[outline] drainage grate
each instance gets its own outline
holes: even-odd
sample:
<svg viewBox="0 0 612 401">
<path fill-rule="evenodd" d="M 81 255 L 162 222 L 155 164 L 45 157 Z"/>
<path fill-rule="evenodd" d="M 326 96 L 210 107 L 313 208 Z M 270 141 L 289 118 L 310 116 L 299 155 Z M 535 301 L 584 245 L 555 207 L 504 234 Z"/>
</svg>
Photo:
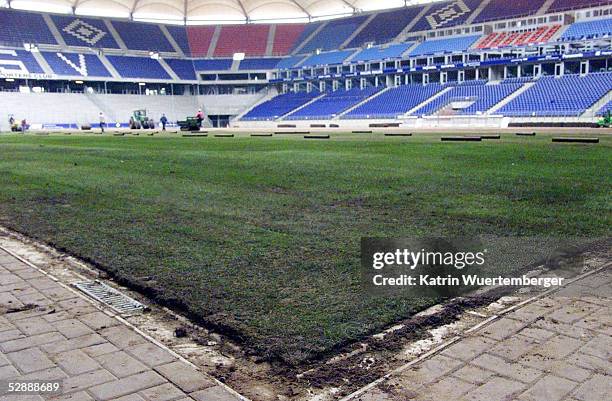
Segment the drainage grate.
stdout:
<svg viewBox="0 0 612 401">
<path fill-rule="evenodd" d="M 86 281 L 81 282 L 73 283 L 74 286 L 91 297 L 109 306 L 121 314 L 132 314 L 142 312 L 146 306 L 109 286 L 99 281 Z"/>
</svg>

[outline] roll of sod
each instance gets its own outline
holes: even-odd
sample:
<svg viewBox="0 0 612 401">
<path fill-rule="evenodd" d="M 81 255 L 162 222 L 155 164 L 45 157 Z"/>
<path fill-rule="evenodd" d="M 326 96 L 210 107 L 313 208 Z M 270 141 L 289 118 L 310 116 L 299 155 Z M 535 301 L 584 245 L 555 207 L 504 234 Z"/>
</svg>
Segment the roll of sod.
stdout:
<svg viewBox="0 0 612 401">
<path fill-rule="evenodd" d="M 293 124 L 281 124 L 277 125 L 277 128 L 296 128 L 297 126 Z"/>
<path fill-rule="evenodd" d="M 535 132 L 531 132 L 529 133 L 517 133 L 514 135 L 519 136 L 536 136 L 536 133 Z"/>
<path fill-rule="evenodd" d="M 412 135 L 412 133 L 385 133 L 384 136 L 389 137 L 411 137 Z"/>
<path fill-rule="evenodd" d="M 306 135 L 310 134 L 310 131 L 277 131 L 279 132 L 274 132 L 275 135 Z"/>
<path fill-rule="evenodd" d="M 499 135 L 481 135 L 481 138 L 486 140 L 497 139 L 501 139 L 501 136 Z"/>
<path fill-rule="evenodd" d="M 215 134 L 214 137 L 219 138 L 233 138 L 234 136 L 234 134 Z"/>
<path fill-rule="evenodd" d="M 330 135 L 306 135 L 305 134 L 304 139 L 330 139 Z"/>
<path fill-rule="evenodd" d="M 447 136 L 441 138 L 441 141 L 448 142 L 481 142 L 482 138 L 479 136 Z"/>
<path fill-rule="evenodd" d="M 595 138 L 593 137 L 589 138 L 571 137 L 554 137 L 553 139 L 552 137 L 552 142 L 559 143 L 588 143 L 590 144 L 595 143 L 599 143 L 599 138 Z"/>
<path fill-rule="evenodd" d="M 330 124 L 329 127 L 332 128 L 339 128 L 341 127 L 337 124 Z"/>
<path fill-rule="evenodd" d="M 190 133 L 192 134 L 187 133 L 186 134 L 182 134 L 182 137 L 195 138 L 204 138 L 208 137 L 208 134 L 202 134 Z"/>
<path fill-rule="evenodd" d="M 113 133 L 113 136 L 125 136 L 125 133 Z"/>
<path fill-rule="evenodd" d="M 310 127 L 313 128 L 326 128 L 326 125 L 324 124 L 311 124 Z"/>
<path fill-rule="evenodd" d="M 374 132 L 370 130 L 355 130 L 351 132 L 354 134 L 371 134 Z"/>
<path fill-rule="evenodd" d="M 263 133 L 261 134 L 252 134 L 249 136 L 254 137 L 271 137 L 274 135 L 270 133 Z"/>
<path fill-rule="evenodd" d="M 35 134 L 35 135 L 40 136 L 47 136 L 50 134 L 47 132 L 38 132 L 36 133 Z"/>
</svg>

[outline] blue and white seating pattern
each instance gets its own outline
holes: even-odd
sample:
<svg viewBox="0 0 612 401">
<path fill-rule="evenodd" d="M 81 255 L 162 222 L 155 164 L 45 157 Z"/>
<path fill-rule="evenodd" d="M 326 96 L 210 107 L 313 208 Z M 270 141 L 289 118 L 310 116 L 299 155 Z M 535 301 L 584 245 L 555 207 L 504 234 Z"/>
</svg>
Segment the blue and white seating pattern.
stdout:
<svg viewBox="0 0 612 401">
<path fill-rule="evenodd" d="M 111 75 L 97 56 L 89 54 L 67 53 L 63 53 L 41 52 L 43 56 L 55 74 L 63 76 L 101 77 L 111 77 Z"/>
<path fill-rule="evenodd" d="M 43 74 L 44 70 L 40 66 L 32 54 L 32 53 L 22 50 L 4 50 L 0 49 L 0 74 Z"/>
<path fill-rule="evenodd" d="M 544 77 L 537 80 L 535 84 L 499 110 L 499 114 L 507 116 L 535 116 L 539 117 L 558 116 L 579 116 L 605 95 L 612 89 L 612 73 L 595 73 L 584 76 L 572 75 L 560 77 Z"/>
<path fill-rule="evenodd" d="M 316 91 L 308 93 L 304 92 L 292 93 L 288 93 L 277 96 L 257 106 L 241 118 L 246 121 L 269 121 L 277 119 L 306 104 L 321 94 Z"/>
<path fill-rule="evenodd" d="M 361 102 L 384 88 L 381 87 L 368 87 L 364 89 L 355 88 L 348 90 L 339 90 L 332 92 L 301 109 L 289 115 L 284 119 L 291 120 L 323 120 L 330 119 Z"/>
<path fill-rule="evenodd" d="M 344 119 L 365 119 L 388 118 L 395 118 L 406 113 L 433 96 L 443 89 L 442 85 L 436 84 L 423 85 L 414 84 L 410 85 L 404 85 L 391 88 L 385 92 L 354 109 L 342 117 Z"/>
<path fill-rule="evenodd" d="M 119 48 L 118 44 L 108 30 L 103 20 L 99 19 L 57 15 L 50 16 L 66 44 L 70 46 L 117 49 Z"/>
</svg>

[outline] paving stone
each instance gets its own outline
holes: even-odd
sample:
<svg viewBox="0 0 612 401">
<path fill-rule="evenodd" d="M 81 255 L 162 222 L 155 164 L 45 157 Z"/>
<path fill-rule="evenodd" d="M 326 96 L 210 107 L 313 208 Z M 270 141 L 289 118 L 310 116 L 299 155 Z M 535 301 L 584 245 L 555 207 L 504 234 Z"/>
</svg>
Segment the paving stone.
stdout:
<svg viewBox="0 0 612 401">
<path fill-rule="evenodd" d="M 0 350 L 2 346 L 1 344 L 6 342 L 11 341 L 16 339 L 25 338 L 25 335 L 19 330 L 15 328 L 9 330 L 0 332 Z"/>
<path fill-rule="evenodd" d="M 590 355 L 583 354 L 579 352 L 570 355 L 567 359 L 568 363 L 590 370 L 607 374 L 608 375 L 612 375 L 612 366 L 609 361 Z"/>
<path fill-rule="evenodd" d="M 48 314 L 54 310 L 54 308 L 44 305 L 33 304 L 36 306 L 32 309 L 27 310 L 8 314 L 4 315 L 13 323 L 19 320 L 26 319 L 30 319 L 37 316 L 43 316 Z"/>
<path fill-rule="evenodd" d="M 76 319 L 69 319 L 58 321 L 53 323 L 53 326 L 62 334 L 67 338 L 70 339 L 94 333 L 88 326 Z"/>
<path fill-rule="evenodd" d="M 542 329 L 566 336 L 582 340 L 582 339 L 595 337 L 594 335 L 590 330 L 582 328 L 578 326 L 569 324 L 562 323 L 556 320 L 552 320 L 548 318 L 544 318 L 546 319 L 539 320 L 533 323 L 533 326 Z"/>
<path fill-rule="evenodd" d="M 568 324 L 575 322 L 596 311 L 598 308 L 597 306 L 584 302 L 577 300 L 565 305 L 559 309 L 548 315 L 549 319 L 557 321 Z"/>
<path fill-rule="evenodd" d="M 44 277 L 40 278 L 28 280 L 28 284 L 33 287 L 39 290 L 61 287 L 57 282 L 53 280 L 48 277 Z"/>
<path fill-rule="evenodd" d="M 428 386 L 422 393 L 433 400 L 439 400 L 448 399 L 452 400 L 459 399 L 464 394 L 475 387 L 477 387 L 473 384 L 450 376 L 448 376 L 443 378 L 439 381 Z"/>
<path fill-rule="evenodd" d="M 4 366 L 10 364 L 9 360 L 1 353 L 0 354 L 0 366 Z"/>
<path fill-rule="evenodd" d="M 3 307 L 8 309 L 11 308 L 18 308 L 23 306 L 23 303 L 11 293 L 10 292 L 6 292 L 4 293 L 0 293 L 0 307 Z"/>
<path fill-rule="evenodd" d="M 54 358 L 55 362 L 66 372 L 71 375 L 78 375 L 95 370 L 100 369 L 100 365 L 96 361 L 80 350 L 70 350 L 72 351 L 63 352 L 55 355 Z"/>
<path fill-rule="evenodd" d="M 471 362 L 473 364 L 480 367 L 494 372 L 502 376 L 508 377 L 512 379 L 527 383 L 534 382 L 542 373 L 541 371 L 529 368 L 528 367 L 516 364 L 512 364 L 507 362 L 501 358 L 487 354 L 482 354 Z"/>
<path fill-rule="evenodd" d="M 38 371 L 26 375 L 22 375 L 18 378 L 23 381 L 34 380 L 48 380 L 46 381 L 62 380 L 68 377 L 65 372 L 63 372 L 60 368 L 56 367 L 50 368 Z"/>
<path fill-rule="evenodd" d="M 537 353 L 553 359 L 561 360 L 579 349 L 584 343 L 580 341 L 570 337 L 560 335 L 552 338 L 543 344 L 540 345 L 533 349 L 532 353 Z"/>
<path fill-rule="evenodd" d="M 150 401 L 172 401 L 186 396 L 186 394 L 174 385 L 169 383 L 154 387 L 141 391 L 141 395 L 146 399 Z"/>
<path fill-rule="evenodd" d="M 226 390 L 221 386 L 216 386 L 189 394 L 192 398 L 198 401 L 236 401 L 239 399 L 237 397 Z"/>
<path fill-rule="evenodd" d="M 21 278 L 14 274 L 8 273 L 10 274 L 0 274 L 0 286 L 4 286 L 12 284 L 21 283 L 25 282 Z"/>
<path fill-rule="evenodd" d="M 179 361 L 155 367 L 155 370 L 170 381 L 178 386 L 182 390 L 188 393 L 214 386 L 214 382 L 203 374 L 182 362 Z"/>
<path fill-rule="evenodd" d="M 577 399 L 583 401 L 593 401 L 610 400 L 612 392 L 612 381 L 609 376 L 600 375 L 599 373 L 578 387 L 578 389 L 572 395 Z"/>
<path fill-rule="evenodd" d="M 41 396 L 37 395 L 6 395 L 4 396 L 3 397 L 3 401 L 44 401 L 44 400 Z"/>
<path fill-rule="evenodd" d="M 519 321 L 507 318 L 503 318 L 481 329 L 479 332 L 480 333 L 490 338 L 497 340 L 502 340 L 507 338 L 515 334 L 526 326 L 526 323 Z"/>
<path fill-rule="evenodd" d="M 516 361 L 523 355 L 527 353 L 537 345 L 533 339 L 519 335 L 515 335 L 499 343 L 489 350 L 489 353 L 500 356 L 511 361 Z"/>
<path fill-rule="evenodd" d="M 530 326 L 520 331 L 520 335 L 531 338 L 540 342 L 544 342 L 556 335 L 556 333 L 551 331 L 546 330 L 539 328 Z"/>
<path fill-rule="evenodd" d="M 97 362 L 114 375 L 120 378 L 130 376 L 150 369 L 149 368 L 123 351 L 120 351 L 103 355 L 95 358 Z"/>
<path fill-rule="evenodd" d="M 76 349 L 79 349 L 99 344 L 106 342 L 104 338 L 99 335 L 94 333 L 79 337 L 68 340 L 64 339 L 60 341 L 42 346 L 42 349 L 46 352 L 50 354 L 56 354 L 58 353 Z"/>
<path fill-rule="evenodd" d="M 64 393 L 81 391 L 93 386 L 99 385 L 103 383 L 111 382 L 111 384 L 115 383 L 117 379 L 107 371 L 103 369 L 89 372 L 80 375 L 67 378 L 63 381 L 63 389 Z"/>
<path fill-rule="evenodd" d="M 425 361 L 418 365 L 401 373 L 397 379 L 404 385 L 408 385 L 410 387 L 414 387 L 414 384 L 424 385 L 435 381 L 444 375 L 464 364 L 462 362 L 442 355 L 438 355 L 433 358 Z"/>
<path fill-rule="evenodd" d="M 138 345 L 126 348 L 126 351 L 137 358 L 148 366 L 154 367 L 157 366 L 175 361 L 177 359 L 169 352 L 161 348 L 154 344 L 150 343 L 144 343 Z"/>
<path fill-rule="evenodd" d="M 575 382 L 582 382 L 588 378 L 592 374 L 589 370 L 578 367 L 570 364 L 565 361 L 555 361 L 547 370 L 557 376 L 571 380 Z"/>
<path fill-rule="evenodd" d="M 497 344 L 497 341 L 484 337 L 475 336 L 471 337 L 468 337 L 444 350 L 441 354 L 466 361 L 472 359 L 483 352 L 491 348 Z"/>
<path fill-rule="evenodd" d="M 81 391 L 76 393 L 64 395 L 60 395 L 52 397 L 51 397 L 47 400 L 51 401 L 89 401 L 94 399 L 85 392 Z"/>
<path fill-rule="evenodd" d="M 118 351 L 119 349 L 112 344 L 107 342 L 99 344 L 93 345 L 88 347 L 82 348 L 82 351 L 92 358 L 109 353 Z"/>
<path fill-rule="evenodd" d="M 140 396 L 137 394 L 130 394 L 128 395 L 114 399 L 114 401 L 144 401 L 144 399 Z"/>
<path fill-rule="evenodd" d="M 48 298 L 54 301 L 62 301 L 73 298 L 75 297 L 75 293 L 61 286 L 56 286 L 58 287 L 54 287 L 41 290 L 41 292 Z"/>
<path fill-rule="evenodd" d="M 576 387 L 578 383 L 551 375 L 547 375 L 541 379 L 519 397 L 520 401 L 540 401 L 544 400 L 549 401 L 560 401 Z"/>
<path fill-rule="evenodd" d="M 94 330 L 99 330 L 115 326 L 121 324 L 118 320 L 111 317 L 100 311 L 95 312 L 79 316 L 78 319 L 89 327 Z"/>
<path fill-rule="evenodd" d="M 62 335 L 56 332 L 52 332 L 50 333 L 46 333 L 34 335 L 5 342 L 0 344 L 0 349 L 4 352 L 13 352 L 21 350 L 28 348 L 34 347 L 61 341 L 66 339 Z"/>
<path fill-rule="evenodd" d="M 554 307 L 538 305 L 538 304 L 533 303 L 525 306 L 513 312 L 510 316 L 512 319 L 519 320 L 525 322 L 532 322 L 552 312 L 556 309 Z"/>
<path fill-rule="evenodd" d="M 27 335 L 32 335 L 46 333 L 56 331 L 46 320 L 39 316 L 29 319 L 16 321 L 13 325 Z"/>
<path fill-rule="evenodd" d="M 21 374 L 11 365 L 8 365 L 0 367 L 0 380 L 4 380 L 9 379 L 16 377 L 17 377 Z"/>
<path fill-rule="evenodd" d="M 490 377 L 494 375 L 494 372 L 489 371 L 472 365 L 467 365 L 462 367 L 453 373 L 453 377 L 454 376 L 477 385 L 481 385 L 485 383 Z"/>
<path fill-rule="evenodd" d="M 147 342 L 146 339 L 126 326 L 122 325 L 112 327 L 99 331 L 100 335 L 101 335 L 116 346 L 121 349 L 131 347 L 135 345 L 140 344 Z"/>
<path fill-rule="evenodd" d="M 36 371 L 41 370 L 55 366 L 55 365 L 39 348 L 30 348 L 22 350 L 16 352 L 8 353 L 7 356 L 12 362 L 12 364 L 22 372 L 27 374 Z"/>
<path fill-rule="evenodd" d="M 60 301 L 56 304 L 61 308 L 74 314 L 79 314 L 77 313 L 83 314 L 95 312 L 97 309 L 89 302 L 80 297 L 76 297 L 74 298 Z"/>
<path fill-rule="evenodd" d="M 525 387 L 525 385 L 519 382 L 499 377 L 493 377 L 492 379 L 483 385 L 471 391 L 462 398 L 462 400 L 477 401 L 509 400 L 522 391 Z"/>
<path fill-rule="evenodd" d="M 610 360 L 612 357 L 612 338 L 609 336 L 602 335 L 598 335 L 591 340 L 585 345 L 580 349 L 580 352 L 601 358 Z"/>
<path fill-rule="evenodd" d="M 93 395 L 96 400 L 103 401 L 114 399 L 126 395 L 134 393 L 149 388 L 157 386 L 164 383 L 165 379 L 158 374 L 152 371 L 145 372 L 107 383 L 95 386 L 89 389 L 89 392 Z"/>
<path fill-rule="evenodd" d="M 24 280 L 28 280 L 38 278 L 44 277 L 44 275 L 38 271 L 34 270 L 26 269 L 22 269 L 24 270 L 18 270 L 13 273 L 17 275 L 17 276 Z"/>
<path fill-rule="evenodd" d="M 361 395 L 356 398 L 356 401 L 395 401 L 395 397 L 392 396 L 382 390 L 378 388 L 373 388 L 372 390 L 368 391 L 364 394 Z"/>
</svg>

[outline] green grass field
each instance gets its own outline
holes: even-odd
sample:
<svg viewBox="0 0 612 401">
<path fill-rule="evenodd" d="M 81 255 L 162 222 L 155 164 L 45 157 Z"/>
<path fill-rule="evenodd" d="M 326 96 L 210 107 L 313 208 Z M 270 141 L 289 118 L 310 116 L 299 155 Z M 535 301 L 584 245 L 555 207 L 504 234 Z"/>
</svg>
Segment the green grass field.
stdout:
<svg viewBox="0 0 612 401">
<path fill-rule="evenodd" d="M 362 295 L 359 280 L 359 241 L 362 236 L 394 237 L 480 235 L 609 237 L 612 224 L 611 173 L 612 137 L 592 146 L 550 144 L 550 137 L 519 138 L 509 135 L 498 141 L 478 143 L 440 143 L 439 136 L 426 135 L 409 138 L 384 138 L 380 135 L 344 136 L 342 140 L 306 141 L 296 138 L 218 139 L 57 136 L 44 137 L 0 135 L 0 223 L 93 262 L 120 279 L 152 294 L 161 301 L 181 308 L 190 315 L 239 339 L 245 347 L 265 357 L 296 364 L 387 326 L 439 300 L 434 297 L 375 297 Z"/>
</svg>

